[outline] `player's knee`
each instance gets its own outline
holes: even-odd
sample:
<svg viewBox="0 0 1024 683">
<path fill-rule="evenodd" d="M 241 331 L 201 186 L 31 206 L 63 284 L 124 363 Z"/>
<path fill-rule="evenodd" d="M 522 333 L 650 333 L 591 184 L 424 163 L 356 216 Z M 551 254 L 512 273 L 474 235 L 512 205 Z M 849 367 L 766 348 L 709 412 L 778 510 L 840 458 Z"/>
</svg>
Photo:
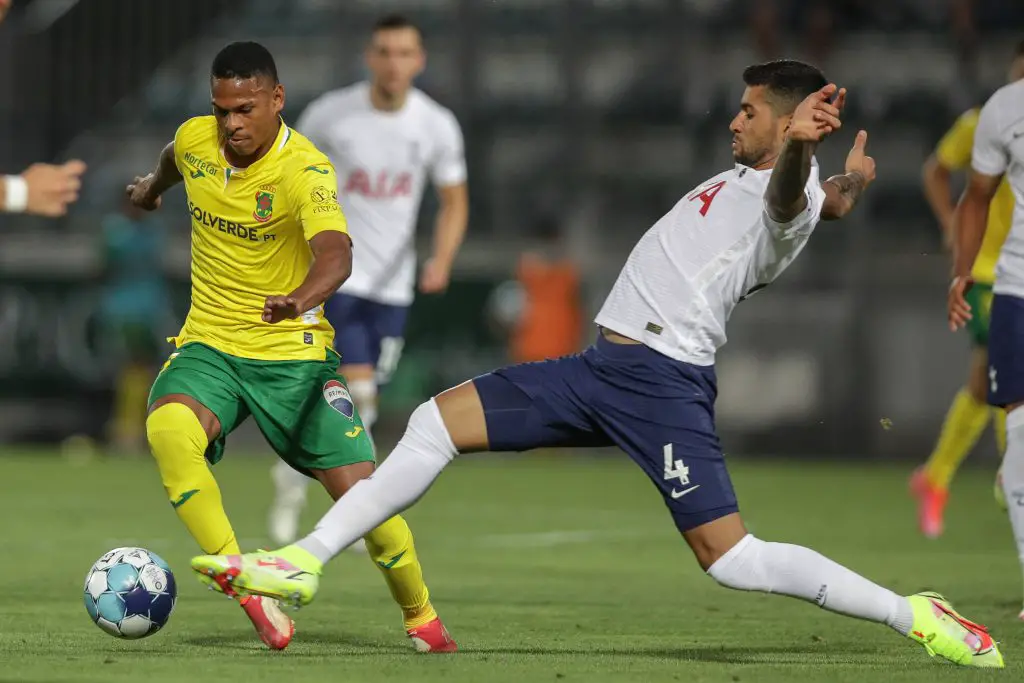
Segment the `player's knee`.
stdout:
<svg viewBox="0 0 1024 683">
<path fill-rule="evenodd" d="M 165 486 L 171 485 L 190 466 L 201 462 L 205 468 L 204 454 L 208 444 L 206 433 L 195 414 L 189 407 L 175 403 L 168 403 L 157 408 L 150 413 L 146 421 L 147 439 L 152 453 L 160 469 Z"/>
<path fill-rule="evenodd" d="M 707 571 L 721 559 L 731 553 L 749 538 L 752 538 L 747 531 L 738 513 L 734 512 L 718 517 L 683 532 L 683 536 L 690 547 L 702 569 Z"/>
<path fill-rule="evenodd" d="M 987 373 L 984 369 L 980 371 L 970 373 L 966 388 L 968 393 L 975 403 L 983 405 L 987 403 L 989 382 Z"/>
<path fill-rule="evenodd" d="M 458 454 L 435 400 L 431 399 L 417 407 L 410 417 L 406 431 L 402 441 L 405 446 L 423 456 L 436 457 L 441 456 L 445 458 L 446 462 L 450 462 Z"/>
</svg>

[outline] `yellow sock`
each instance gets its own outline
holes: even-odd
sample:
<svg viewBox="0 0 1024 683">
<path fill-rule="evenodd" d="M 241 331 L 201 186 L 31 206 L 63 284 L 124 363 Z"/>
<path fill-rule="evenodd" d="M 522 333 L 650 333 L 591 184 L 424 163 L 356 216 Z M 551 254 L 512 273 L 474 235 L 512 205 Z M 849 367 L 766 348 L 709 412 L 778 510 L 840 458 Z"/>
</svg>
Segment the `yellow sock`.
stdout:
<svg viewBox="0 0 1024 683">
<path fill-rule="evenodd" d="M 113 415 L 113 437 L 120 443 L 124 444 L 141 438 L 145 419 L 147 396 L 152 379 L 150 370 L 141 365 L 133 364 L 122 369 L 117 378 Z"/>
<path fill-rule="evenodd" d="M 995 436 L 999 457 L 1003 458 L 1006 448 L 1006 412 L 1004 408 L 993 407 L 992 411 L 994 422 Z"/>
<path fill-rule="evenodd" d="M 421 565 L 417 557 L 411 532 L 402 516 L 396 515 L 367 534 L 365 540 L 370 557 L 382 572 L 395 600 L 401 608 L 406 629 L 416 628 L 432 621 L 437 615 L 429 600 L 429 593 L 423 578 Z"/>
<path fill-rule="evenodd" d="M 232 528 L 224 510 L 220 491 L 204 456 L 209 441 L 197 417 L 189 407 L 174 402 L 158 407 L 146 420 L 147 436 L 152 453 L 157 462 L 163 484 L 176 514 L 206 554 L 239 554 L 240 550 Z"/>
<path fill-rule="evenodd" d="M 942 489 L 947 489 L 960 464 L 976 443 L 990 418 L 990 409 L 988 405 L 976 401 L 966 389 L 961 389 L 955 397 L 944 421 L 936 447 L 926 463 L 924 471 L 929 482 Z"/>
</svg>

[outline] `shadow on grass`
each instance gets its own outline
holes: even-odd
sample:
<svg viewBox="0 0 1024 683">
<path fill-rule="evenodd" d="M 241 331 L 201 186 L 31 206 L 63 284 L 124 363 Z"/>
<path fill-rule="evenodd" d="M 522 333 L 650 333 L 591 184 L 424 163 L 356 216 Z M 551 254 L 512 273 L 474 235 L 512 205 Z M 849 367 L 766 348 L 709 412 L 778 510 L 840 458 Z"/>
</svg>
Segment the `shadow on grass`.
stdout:
<svg viewBox="0 0 1024 683">
<path fill-rule="evenodd" d="M 521 647 L 465 649 L 461 653 L 469 655 L 489 655 L 576 656 L 669 659 L 680 661 L 727 663 L 740 664 L 746 663 L 755 664 L 805 664 L 823 657 L 840 659 L 864 657 L 866 662 L 877 663 L 878 649 L 854 647 L 830 648 L 827 644 L 816 646 L 777 646 L 763 647 L 710 645 L 705 647 L 609 648 L 566 648 L 562 649 Z"/>
<path fill-rule="evenodd" d="M 877 664 L 878 650 L 868 647 L 831 647 L 825 643 L 814 646 L 773 646 L 767 647 L 731 646 L 632 648 L 607 647 L 579 648 L 515 647 L 463 647 L 459 654 L 472 659 L 509 656 L 556 657 L 576 656 L 663 659 L 680 661 L 743 664 L 773 664 L 778 665 L 820 663 L 821 658 L 841 660 L 864 658 L 865 663 Z M 304 632 L 283 655 L 298 657 L 323 657 L 342 653 L 346 656 L 416 655 L 409 644 L 385 642 L 343 633 L 314 630 Z M 215 649 L 232 648 L 268 652 L 250 633 L 222 634 L 212 638 L 194 637 L 184 642 L 197 647 Z"/>
<path fill-rule="evenodd" d="M 370 639 L 347 633 L 304 629 L 283 654 L 298 656 L 315 656 L 320 657 L 332 654 L 341 649 L 346 650 L 346 655 L 359 654 L 400 654 L 412 651 L 410 646 L 403 643 L 385 643 L 378 639 Z M 269 652 L 250 630 L 230 633 L 220 633 L 209 637 L 195 636 L 182 641 L 191 646 L 202 648 L 217 649 L 227 648 Z M 352 652 L 348 650 L 364 650 L 367 652 Z"/>
</svg>

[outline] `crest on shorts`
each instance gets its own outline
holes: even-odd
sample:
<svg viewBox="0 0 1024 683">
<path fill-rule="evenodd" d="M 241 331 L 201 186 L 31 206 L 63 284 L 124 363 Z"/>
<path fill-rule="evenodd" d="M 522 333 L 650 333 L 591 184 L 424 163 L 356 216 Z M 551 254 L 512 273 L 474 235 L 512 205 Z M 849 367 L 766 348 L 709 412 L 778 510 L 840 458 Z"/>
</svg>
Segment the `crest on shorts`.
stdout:
<svg viewBox="0 0 1024 683">
<path fill-rule="evenodd" d="M 255 194 L 256 203 L 256 207 L 253 213 L 253 218 L 259 222 L 267 222 L 272 216 L 274 194 L 264 190 L 260 190 Z"/>
<path fill-rule="evenodd" d="M 349 392 L 342 382 L 333 379 L 326 382 L 323 387 L 323 396 L 326 402 L 334 409 L 350 420 L 354 419 L 354 405 L 351 396 Z"/>
</svg>

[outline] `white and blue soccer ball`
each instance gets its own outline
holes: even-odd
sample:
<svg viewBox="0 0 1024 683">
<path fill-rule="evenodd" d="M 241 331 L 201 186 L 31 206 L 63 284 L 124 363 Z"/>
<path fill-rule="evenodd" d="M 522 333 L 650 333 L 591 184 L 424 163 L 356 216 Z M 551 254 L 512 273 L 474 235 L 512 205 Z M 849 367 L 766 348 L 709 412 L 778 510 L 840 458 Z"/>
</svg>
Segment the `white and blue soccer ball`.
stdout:
<svg viewBox="0 0 1024 683">
<path fill-rule="evenodd" d="M 139 547 L 124 547 L 111 550 L 97 560 L 87 574 L 84 587 L 84 603 L 90 617 L 97 626 L 113 636 L 128 639 L 144 638 L 160 630 L 168 621 L 176 602 L 176 585 L 174 576 L 166 562 L 155 553 Z"/>
</svg>

